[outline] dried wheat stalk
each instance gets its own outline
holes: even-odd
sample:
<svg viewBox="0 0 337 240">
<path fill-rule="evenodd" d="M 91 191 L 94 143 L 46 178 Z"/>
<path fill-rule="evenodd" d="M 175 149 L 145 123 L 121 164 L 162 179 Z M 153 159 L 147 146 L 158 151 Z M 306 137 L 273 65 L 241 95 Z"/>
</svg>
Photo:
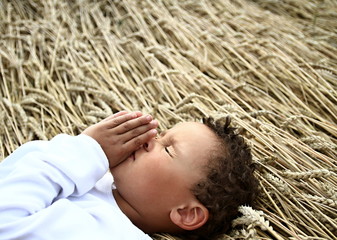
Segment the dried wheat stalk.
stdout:
<svg viewBox="0 0 337 240">
<path fill-rule="evenodd" d="M 337 233 L 336 203 L 337 199 L 336 155 L 337 143 L 337 93 L 336 2 L 332 0 L 269 1 L 227 0 L 202 1 L 154 0 L 134 1 L 130 0 L 112 1 L 68 1 L 2 0 L 0 7 L 0 160 L 23 143 L 35 139 L 48 139 L 59 133 L 78 134 L 87 126 L 119 110 L 139 110 L 153 114 L 160 123 L 160 128 L 167 128 L 181 121 L 198 120 L 207 115 L 220 120 L 230 114 L 236 127 L 248 140 L 253 149 L 254 158 L 259 166 L 257 174 L 261 182 L 262 193 L 259 199 L 258 209 L 239 208 L 243 216 L 234 221 L 232 225 L 243 228 L 222 237 L 221 239 L 334 239 Z M 152 237 L 163 240 L 178 239 L 172 236 L 161 234 Z"/>
</svg>

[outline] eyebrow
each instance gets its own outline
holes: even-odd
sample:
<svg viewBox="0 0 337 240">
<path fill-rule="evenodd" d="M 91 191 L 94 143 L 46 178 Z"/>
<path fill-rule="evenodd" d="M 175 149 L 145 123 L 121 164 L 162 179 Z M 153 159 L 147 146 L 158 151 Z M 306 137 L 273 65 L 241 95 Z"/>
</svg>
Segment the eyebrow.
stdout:
<svg viewBox="0 0 337 240">
<path fill-rule="evenodd" d="M 181 154 L 181 149 L 179 149 L 179 145 L 178 147 L 176 143 L 177 143 L 177 142 L 175 137 L 171 135 L 172 136 L 169 136 L 170 143 L 171 143 L 174 150 L 176 156 L 182 155 Z M 169 131 L 165 130 L 161 132 L 160 135 L 162 137 L 164 137 L 167 133 Z"/>
<path fill-rule="evenodd" d="M 175 152 L 176 157 L 182 157 L 181 145 L 180 147 L 179 144 L 178 145 L 176 139 L 172 137 L 172 146 Z"/>
<path fill-rule="evenodd" d="M 165 130 L 161 132 L 160 135 L 160 136 L 164 136 L 167 132 L 167 130 Z"/>
</svg>

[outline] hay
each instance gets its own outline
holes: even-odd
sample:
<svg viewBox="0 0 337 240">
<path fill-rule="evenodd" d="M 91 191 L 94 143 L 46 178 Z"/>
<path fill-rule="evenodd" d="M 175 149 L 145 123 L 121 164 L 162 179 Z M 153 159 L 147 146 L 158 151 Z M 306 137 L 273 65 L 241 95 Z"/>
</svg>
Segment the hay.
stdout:
<svg viewBox="0 0 337 240">
<path fill-rule="evenodd" d="M 258 209 L 239 208 L 244 215 L 232 223 L 240 228 L 222 239 L 252 239 L 336 239 L 337 229 L 337 179 L 336 175 L 337 125 L 337 53 L 336 0 L 313 1 L 300 0 L 270 1 L 221 0 L 207 1 L 150 0 L 138 1 L 126 0 L 116 1 L 14 0 L 10 1 L 2 0 L 0 7 L 0 159 L 5 157 L 22 143 L 35 139 L 48 139 L 59 133 L 78 134 L 87 126 L 119 110 L 140 110 L 154 115 L 162 129 L 184 120 L 197 120 L 207 115 L 222 119 L 230 113 L 236 125 L 253 147 L 254 159 L 259 166 L 258 174 L 262 191 Z M 159 239 L 175 239 L 167 235 L 155 235 Z"/>
</svg>

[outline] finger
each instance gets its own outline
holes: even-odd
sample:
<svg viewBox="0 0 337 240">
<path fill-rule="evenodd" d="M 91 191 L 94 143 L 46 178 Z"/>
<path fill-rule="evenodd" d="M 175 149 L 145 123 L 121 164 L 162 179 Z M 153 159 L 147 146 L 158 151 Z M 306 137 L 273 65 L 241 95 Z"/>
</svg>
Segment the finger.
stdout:
<svg viewBox="0 0 337 240">
<path fill-rule="evenodd" d="M 139 127 L 147 124 L 151 122 L 153 119 L 151 115 L 145 115 L 147 116 L 142 116 L 125 122 L 119 125 L 119 126 L 114 129 L 117 134 L 122 134 L 127 133 L 127 132 Z"/>
<path fill-rule="evenodd" d="M 130 113 L 124 114 L 110 119 L 105 122 L 105 126 L 108 128 L 114 128 L 128 121 L 138 117 L 139 114 L 136 112 L 132 112 Z"/>
<path fill-rule="evenodd" d="M 151 130 L 146 132 L 143 134 L 131 139 L 130 141 L 126 142 L 124 146 L 127 151 L 131 151 L 132 152 L 138 149 L 144 144 L 148 142 L 157 135 L 157 130 L 155 129 L 151 129 Z"/>
<path fill-rule="evenodd" d="M 123 111 L 125 110 L 118 112 L 112 115 L 111 115 L 103 120 L 103 122 L 105 122 L 117 117 L 124 115 L 128 113 L 128 111 Z"/>
<path fill-rule="evenodd" d="M 144 134 L 149 131 L 158 127 L 158 123 L 157 120 L 152 120 L 150 123 L 137 127 L 125 133 L 120 135 L 121 139 L 124 143 L 133 139 L 143 134 Z"/>
<path fill-rule="evenodd" d="M 136 115 L 139 117 L 143 115 L 142 112 L 138 111 L 135 111 Z"/>
</svg>

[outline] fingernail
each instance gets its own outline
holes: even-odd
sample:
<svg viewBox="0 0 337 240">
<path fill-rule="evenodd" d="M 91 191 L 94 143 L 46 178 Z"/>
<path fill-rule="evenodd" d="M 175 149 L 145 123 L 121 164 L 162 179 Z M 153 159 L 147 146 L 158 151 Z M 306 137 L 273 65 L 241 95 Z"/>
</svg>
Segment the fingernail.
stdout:
<svg viewBox="0 0 337 240">
<path fill-rule="evenodd" d="M 157 120 L 152 120 L 150 123 L 150 124 L 155 125 L 157 125 Z"/>
<path fill-rule="evenodd" d="M 156 135 L 157 134 L 157 130 L 155 129 L 153 129 L 149 132 L 152 132 L 150 133 Z"/>
<path fill-rule="evenodd" d="M 136 111 L 136 116 L 138 117 L 142 116 L 142 113 L 140 111 Z"/>
<path fill-rule="evenodd" d="M 147 122 L 148 120 L 149 122 L 152 118 L 152 116 L 148 115 L 146 117 Z"/>
</svg>

